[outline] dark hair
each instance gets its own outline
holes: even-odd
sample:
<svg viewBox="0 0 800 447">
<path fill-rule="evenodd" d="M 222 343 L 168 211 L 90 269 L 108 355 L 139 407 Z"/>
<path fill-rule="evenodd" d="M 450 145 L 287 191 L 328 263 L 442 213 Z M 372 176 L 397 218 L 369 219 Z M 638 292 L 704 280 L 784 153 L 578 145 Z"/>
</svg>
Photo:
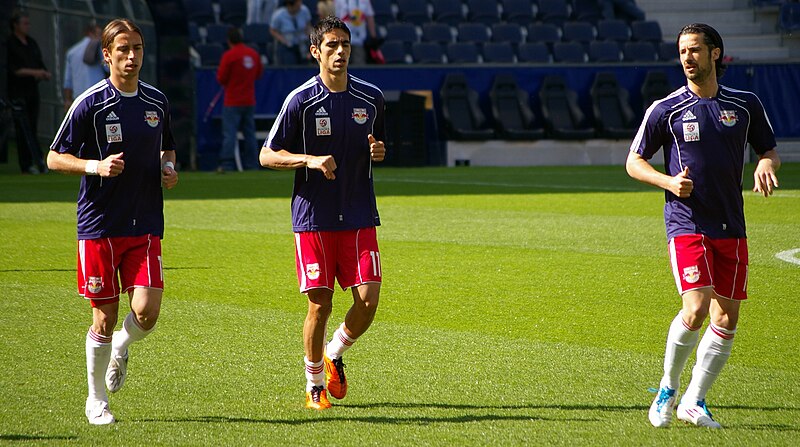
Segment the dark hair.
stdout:
<svg viewBox="0 0 800 447">
<path fill-rule="evenodd" d="M 724 46 L 723 41 L 719 33 L 714 28 L 709 25 L 701 23 L 693 23 L 683 27 L 679 33 L 676 41 L 676 45 L 679 45 L 680 36 L 688 34 L 702 34 L 704 37 L 704 43 L 708 46 L 711 51 L 714 48 L 720 48 L 720 53 L 719 58 L 715 61 L 716 71 L 716 77 L 721 79 L 727 67 L 723 62 L 724 54 Z"/>
<path fill-rule="evenodd" d="M 101 40 L 102 44 L 102 48 L 110 50 L 116 36 L 122 33 L 130 33 L 134 32 L 139 34 L 142 40 L 142 44 L 144 45 L 144 38 L 140 28 L 132 21 L 125 18 L 113 20 L 106 25 L 103 31 Z"/>
<path fill-rule="evenodd" d="M 17 8 L 15 8 L 12 13 L 11 18 L 9 22 L 9 26 L 12 34 L 14 30 L 14 25 L 18 25 L 23 17 L 29 18 L 29 14 L 24 10 Z"/>
<path fill-rule="evenodd" d="M 332 15 L 330 15 L 320 20 L 313 28 L 310 35 L 310 39 L 311 45 L 318 47 L 321 45 L 325 34 L 330 32 L 335 29 L 339 29 L 345 31 L 349 39 L 351 35 L 350 31 L 346 24 L 340 19 Z"/>
<path fill-rule="evenodd" d="M 232 26 L 228 28 L 227 33 L 227 38 L 230 43 L 234 44 L 238 44 L 243 42 L 243 38 L 242 33 L 240 29 Z"/>
</svg>

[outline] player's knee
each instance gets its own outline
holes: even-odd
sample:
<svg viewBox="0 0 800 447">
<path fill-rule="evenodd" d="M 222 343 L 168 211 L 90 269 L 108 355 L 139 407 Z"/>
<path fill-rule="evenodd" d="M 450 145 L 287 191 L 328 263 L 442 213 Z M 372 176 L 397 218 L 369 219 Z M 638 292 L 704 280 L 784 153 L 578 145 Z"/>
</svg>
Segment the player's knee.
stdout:
<svg viewBox="0 0 800 447">
<path fill-rule="evenodd" d="M 160 308 L 156 307 L 146 308 L 142 310 L 135 313 L 137 323 L 142 329 L 147 330 L 152 329 L 155 325 L 159 316 L 160 312 Z"/>
</svg>

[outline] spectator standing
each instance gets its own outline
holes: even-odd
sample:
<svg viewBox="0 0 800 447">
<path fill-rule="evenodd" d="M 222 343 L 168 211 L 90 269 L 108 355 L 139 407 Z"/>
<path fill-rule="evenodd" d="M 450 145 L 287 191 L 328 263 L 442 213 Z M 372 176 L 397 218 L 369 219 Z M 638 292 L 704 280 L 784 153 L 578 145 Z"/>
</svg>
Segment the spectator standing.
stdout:
<svg viewBox="0 0 800 447">
<path fill-rule="evenodd" d="M 93 22 L 84 27 L 84 37 L 67 51 L 63 85 L 64 111 L 68 110 L 76 96 L 83 92 L 93 85 L 105 78 L 105 73 L 101 61 L 95 57 L 98 53 L 96 44 L 99 40 L 101 29 Z"/>
<path fill-rule="evenodd" d="M 270 31 L 275 40 L 275 54 L 274 59 L 278 65 L 297 65 L 309 60 L 309 56 L 304 47 L 311 30 L 311 14 L 308 8 L 302 4 L 302 0 L 284 0 L 284 6 L 276 10 L 272 17 Z"/>
<path fill-rule="evenodd" d="M 335 14 L 349 27 L 351 34 L 351 48 L 350 65 L 362 65 L 366 63 L 366 53 L 365 44 L 368 38 L 377 38 L 373 7 L 370 0 L 335 0 Z"/>
</svg>

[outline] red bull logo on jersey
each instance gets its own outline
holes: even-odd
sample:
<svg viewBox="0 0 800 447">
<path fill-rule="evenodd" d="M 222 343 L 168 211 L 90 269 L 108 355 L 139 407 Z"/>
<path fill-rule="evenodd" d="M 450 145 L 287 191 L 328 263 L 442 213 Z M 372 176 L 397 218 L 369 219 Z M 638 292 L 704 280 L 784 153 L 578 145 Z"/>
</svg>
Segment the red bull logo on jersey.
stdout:
<svg viewBox="0 0 800 447">
<path fill-rule="evenodd" d="M 735 110 L 722 110 L 719 119 L 722 124 L 728 127 L 734 126 L 737 122 L 737 116 Z"/>
<path fill-rule="evenodd" d="M 156 111 L 145 111 L 145 120 L 149 126 L 154 128 L 158 126 L 160 119 Z"/>
<path fill-rule="evenodd" d="M 365 124 L 367 121 L 369 117 L 366 108 L 354 108 L 353 110 L 352 117 L 356 123 L 361 124 Z"/>
<path fill-rule="evenodd" d="M 688 283 L 693 284 L 697 282 L 700 278 L 700 274 L 698 266 L 692 266 L 684 268 L 683 273 L 683 279 Z"/>
<path fill-rule="evenodd" d="M 306 264 L 306 275 L 309 280 L 314 280 L 318 279 L 320 275 L 320 271 L 319 264 L 317 263 Z"/>
<path fill-rule="evenodd" d="M 89 276 L 87 283 L 87 288 L 90 293 L 94 294 L 98 294 L 103 288 L 102 277 Z"/>
</svg>

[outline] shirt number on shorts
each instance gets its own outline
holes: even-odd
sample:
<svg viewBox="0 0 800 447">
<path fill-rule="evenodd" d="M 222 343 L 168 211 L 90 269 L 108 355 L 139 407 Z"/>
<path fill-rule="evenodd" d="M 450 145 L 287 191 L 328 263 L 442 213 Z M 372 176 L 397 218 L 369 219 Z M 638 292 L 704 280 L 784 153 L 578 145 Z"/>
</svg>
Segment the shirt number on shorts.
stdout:
<svg viewBox="0 0 800 447">
<path fill-rule="evenodd" d="M 380 261 L 380 253 L 375 251 L 369 251 L 370 254 L 372 262 L 373 274 L 378 277 L 382 277 Z"/>
</svg>

